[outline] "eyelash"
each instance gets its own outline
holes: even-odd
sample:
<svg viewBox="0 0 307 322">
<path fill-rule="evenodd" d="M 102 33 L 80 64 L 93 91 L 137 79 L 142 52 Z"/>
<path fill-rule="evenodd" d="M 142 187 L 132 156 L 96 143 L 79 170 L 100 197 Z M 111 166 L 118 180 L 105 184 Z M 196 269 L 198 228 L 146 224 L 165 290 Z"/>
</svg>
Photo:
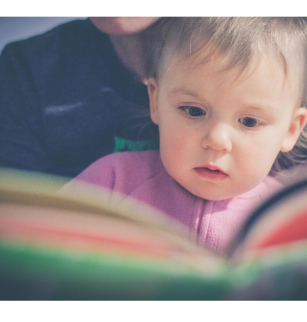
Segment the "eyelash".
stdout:
<svg viewBox="0 0 307 322">
<path fill-rule="evenodd" d="M 185 113 L 187 117 L 192 118 L 198 118 L 206 115 L 206 111 L 201 108 L 193 106 L 180 106 L 179 109 Z M 193 115 L 189 113 L 194 111 L 192 110 L 202 113 L 198 115 Z"/>
<path fill-rule="evenodd" d="M 240 118 L 239 121 L 244 127 L 251 129 L 264 125 L 264 123 L 257 119 L 252 117 L 242 117 L 244 118 Z M 244 119 L 247 119 L 255 121 L 257 123 L 253 126 L 248 126 L 243 123 Z"/>
<path fill-rule="evenodd" d="M 179 109 L 185 113 L 187 117 L 195 119 L 206 115 L 207 114 L 205 110 L 201 108 L 194 106 L 190 106 L 186 105 L 188 106 L 180 106 Z M 238 120 L 245 128 L 252 129 L 263 125 L 265 124 L 261 121 L 255 118 L 251 117 L 243 117 Z M 254 126 L 249 126 L 244 124 L 244 120 L 246 120 L 246 119 L 255 121 L 256 122 Z M 196 115 L 191 115 L 190 112 L 193 112 L 194 109 L 194 112 L 198 112 L 202 114 Z"/>
</svg>

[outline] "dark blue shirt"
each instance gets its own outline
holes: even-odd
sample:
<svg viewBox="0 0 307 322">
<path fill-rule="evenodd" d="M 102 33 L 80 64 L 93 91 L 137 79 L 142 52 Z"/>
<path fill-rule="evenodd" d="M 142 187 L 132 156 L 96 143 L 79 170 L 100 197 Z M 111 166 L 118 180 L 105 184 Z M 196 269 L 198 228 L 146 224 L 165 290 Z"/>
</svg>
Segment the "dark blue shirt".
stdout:
<svg viewBox="0 0 307 322">
<path fill-rule="evenodd" d="M 139 140 L 141 133 L 139 125 L 143 123 L 141 115 L 148 111 L 148 96 L 146 86 L 129 73 L 118 58 L 107 35 L 99 31 L 90 21 L 90 19 L 73 21 L 59 26 L 46 33 L 7 45 L 0 56 L 0 166 L 67 176 L 71 177 L 75 176 L 97 159 L 118 149 L 115 145 L 116 139 L 122 147 L 126 140 L 130 144 Z M 143 138 L 148 139 L 148 132 Z"/>
</svg>

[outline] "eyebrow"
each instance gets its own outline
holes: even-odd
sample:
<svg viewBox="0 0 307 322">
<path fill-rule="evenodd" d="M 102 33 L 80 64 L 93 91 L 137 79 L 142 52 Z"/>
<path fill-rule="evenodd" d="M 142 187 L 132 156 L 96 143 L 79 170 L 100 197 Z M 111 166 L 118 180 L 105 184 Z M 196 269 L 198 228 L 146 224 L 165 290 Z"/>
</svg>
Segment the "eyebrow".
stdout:
<svg viewBox="0 0 307 322">
<path fill-rule="evenodd" d="M 250 104 L 249 107 L 251 109 L 261 111 L 266 111 L 272 113 L 277 113 L 279 110 L 280 109 L 276 106 L 271 105 L 267 103 L 268 104 L 263 104 L 260 102 L 256 102 L 256 104 Z"/>
<path fill-rule="evenodd" d="M 198 94 L 195 92 L 189 90 L 184 87 L 176 87 L 168 92 L 171 94 L 175 94 L 180 93 L 178 94 L 183 94 L 187 95 L 192 96 L 199 99 L 200 98 Z"/>
</svg>

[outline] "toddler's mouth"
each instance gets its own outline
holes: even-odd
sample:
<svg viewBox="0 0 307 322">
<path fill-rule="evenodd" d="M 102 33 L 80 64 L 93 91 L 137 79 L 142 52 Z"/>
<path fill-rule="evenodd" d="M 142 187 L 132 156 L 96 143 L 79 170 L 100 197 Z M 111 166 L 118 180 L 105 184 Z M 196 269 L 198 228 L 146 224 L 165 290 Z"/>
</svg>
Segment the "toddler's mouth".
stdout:
<svg viewBox="0 0 307 322">
<path fill-rule="evenodd" d="M 207 166 L 203 167 L 198 167 L 194 168 L 195 172 L 204 178 L 209 179 L 216 181 L 220 181 L 225 180 L 228 176 L 226 173 L 219 169 L 215 167 L 210 166 Z"/>
</svg>

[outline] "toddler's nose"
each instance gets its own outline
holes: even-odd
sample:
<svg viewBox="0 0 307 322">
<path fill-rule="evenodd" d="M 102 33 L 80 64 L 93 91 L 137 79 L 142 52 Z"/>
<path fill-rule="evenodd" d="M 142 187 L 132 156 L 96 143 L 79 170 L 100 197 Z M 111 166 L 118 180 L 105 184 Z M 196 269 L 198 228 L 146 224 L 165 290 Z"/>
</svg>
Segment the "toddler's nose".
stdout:
<svg viewBox="0 0 307 322">
<path fill-rule="evenodd" d="M 225 153 L 229 153 L 232 149 L 231 133 L 230 135 L 231 130 L 227 124 L 219 123 L 214 125 L 207 129 L 205 136 L 203 138 L 202 143 L 202 147 L 206 149 L 210 148 L 211 149 L 218 151 L 224 151 Z"/>
</svg>

